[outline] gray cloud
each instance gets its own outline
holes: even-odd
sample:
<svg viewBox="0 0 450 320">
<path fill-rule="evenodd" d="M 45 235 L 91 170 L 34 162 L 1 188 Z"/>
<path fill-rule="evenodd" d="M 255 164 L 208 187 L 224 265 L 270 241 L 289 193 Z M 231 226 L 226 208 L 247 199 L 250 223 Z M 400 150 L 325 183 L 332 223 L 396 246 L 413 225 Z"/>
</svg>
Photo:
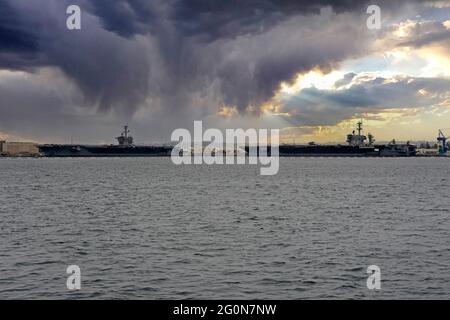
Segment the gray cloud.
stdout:
<svg viewBox="0 0 450 320">
<path fill-rule="evenodd" d="M 288 113 L 292 116 L 285 118 L 295 125 L 333 125 L 342 120 L 350 118 L 355 115 L 367 112 L 377 113 L 386 109 L 427 107 L 441 102 L 450 97 L 450 79 L 405 77 L 389 79 L 379 77 L 374 79 L 353 83 L 348 88 L 337 90 L 322 90 L 312 87 L 301 90 L 298 94 L 281 99 L 281 112 Z M 355 78 L 354 73 L 346 76 L 343 80 L 349 77 Z"/>
<path fill-rule="evenodd" d="M 401 43 L 400 46 L 404 46 L 421 47 L 437 42 L 448 41 L 450 40 L 450 30 L 444 30 L 437 32 L 433 32 L 429 34 L 424 35 L 413 40 Z"/>
<path fill-rule="evenodd" d="M 101 110 L 115 108 L 120 110 L 133 112 L 135 106 L 145 98 L 148 85 L 148 73 L 149 68 L 148 49 L 146 43 L 137 39 L 125 39 L 113 33 L 108 32 L 101 28 L 96 18 L 87 14 L 82 15 L 82 23 L 83 29 L 79 31 L 68 31 L 65 25 L 66 19 L 65 9 L 69 1 L 49 1 L 47 6 L 40 6 L 35 2 L 19 0 L 5 4 L 15 13 L 7 24 L 2 17 L 2 25 L 11 26 L 15 31 L 9 30 L 10 38 L 17 40 L 10 42 L 7 37 L 1 39 L 2 49 L 0 53 L 0 67 L 5 69 L 35 72 L 38 68 L 50 66 L 58 67 L 73 81 L 78 85 L 85 99 L 84 104 L 93 106 Z"/>
<path fill-rule="evenodd" d="M 334 85 L 335 87 L 336 88 L 337 88 L 350 84 L 353 79 L 357 74 L 352 72 L 344 75 L 344 77 L 340 80 L 336 81 Z"/>
<path fill-rule="evenodd" d="M 448 42 L 450 39 L 450 30 L 445 27 L 441 22 L 431 21 L 425 22 L 417 22 L 411 26 L 410 26 L 408 35 L 407 40 L 400 42 L 397 46 L 418 47 L 422 47 L 430 44 L 437 43 Z"/>
</svg>

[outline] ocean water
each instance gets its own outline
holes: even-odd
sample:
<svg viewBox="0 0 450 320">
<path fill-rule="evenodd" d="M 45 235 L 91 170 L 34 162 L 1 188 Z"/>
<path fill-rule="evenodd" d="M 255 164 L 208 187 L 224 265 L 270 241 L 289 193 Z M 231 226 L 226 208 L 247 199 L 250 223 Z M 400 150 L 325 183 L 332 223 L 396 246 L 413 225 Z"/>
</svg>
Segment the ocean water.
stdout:
<svg viewBox="0 0 450 320">
<path fill-rule="evenodd" d="M 279 174 L 272 176 L 260 176 L 257 165 L 173 165 L 169 158 L 94 158 L 90 159 L 0 159 L 0 299 L 271 299 L 419 299 L 450 299 L 450 180 L 450 158 L 281 158 Z M 81 268 L 81 291 L 68 291 L 66 267 L 75 264 Z M 381 290 L 369 290 L 366 286 L 368 265 L 378 265 L 381 270 Z"/>
</svg>

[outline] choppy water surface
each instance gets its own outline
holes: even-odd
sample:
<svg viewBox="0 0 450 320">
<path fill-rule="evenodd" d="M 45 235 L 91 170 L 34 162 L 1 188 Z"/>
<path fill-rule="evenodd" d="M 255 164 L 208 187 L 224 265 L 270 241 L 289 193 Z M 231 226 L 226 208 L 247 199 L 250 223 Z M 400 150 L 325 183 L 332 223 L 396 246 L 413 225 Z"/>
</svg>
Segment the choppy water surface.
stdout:
<svg viewBox="0 0 450 320">
<path fill-rule="evenodd" d="M 12 299 L 119 298 L 127 299 L 198 298 L 226 299 L 379 298 L 450 298 L 450 251 L 449 200 L 450 159 L 407 159 L 303 158 L 281 159 L 279 175 L 259 176 L 259 166 L 240 165 L 224 166 L 175 166 L 166 158 L 110 159 L 0 159 L 0 298 Z M 72 264 L 81 266 L 82 290 L 70 293 L 66 287 L 66 267 Z M 366 289 L 366 268 L 373 263 L 381 268 L 382 290 L 377 292 Z"/>
</svg>

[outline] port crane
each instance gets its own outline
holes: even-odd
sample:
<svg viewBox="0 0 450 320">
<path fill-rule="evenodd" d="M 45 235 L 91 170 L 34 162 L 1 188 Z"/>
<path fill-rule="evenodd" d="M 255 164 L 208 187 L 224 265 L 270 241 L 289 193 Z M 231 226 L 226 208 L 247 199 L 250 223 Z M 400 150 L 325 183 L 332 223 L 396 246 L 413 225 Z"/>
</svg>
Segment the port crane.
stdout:
<svg viewBox="0 0 450 320">
<path fill-rule="evenodd" d="M 443 132 L 443 129 L 439 129 L 438 132 L 438 136 L 437 138 L 439 151 L 439 155 L 442 156 L 446 155 L 447 151 L 449 150 L 449 146 L 447 145 L 447 141 L 448 137 L 445 136 Z"/>
</svg>

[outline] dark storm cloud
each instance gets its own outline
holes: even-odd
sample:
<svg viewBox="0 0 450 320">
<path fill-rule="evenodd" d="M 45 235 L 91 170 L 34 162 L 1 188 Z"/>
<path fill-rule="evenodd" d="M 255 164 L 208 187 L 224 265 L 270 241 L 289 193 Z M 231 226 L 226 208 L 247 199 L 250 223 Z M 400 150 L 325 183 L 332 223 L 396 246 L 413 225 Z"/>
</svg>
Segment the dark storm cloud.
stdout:
<svg viewBox="0 0 450 320">
<path fill-rule="evenodd" d="M 246 1 L 238 0 L 219 1 L 209 0 L 171 0 L 165 1 L 123 0 L 113 1 L 105 0 L 92 1 L 94 13 L 102 19 L 106 28 L 125 36 L 129 36 L 140 33 L 154 32 L 158 30 L 158 22 L 162 19 L 169 19 L 174 25 L 179 33 L 185 36 L 190 35 L 205 35 L 204 40 L 212 40 L 224 37 L 230 37 L 249 32 L 258 32 L 262 24 L 268 26 L 288 16 L 299 14 L 318 14 L 323 6 L 331 6 L 338 12 L 363 6 L 367 1 L 331 0 L 308 1 L 298 0 L 250 0 Z"/>
<path fill-rule="evenodd" d="M 227 53 L 216 45 L 211 48 L 203 47 L 213 42 L 221 41 L 226 49 L 233 50 L 227 40 L 233 41 L 239 34 L 248 37 L 248 42 L 242 41 L 237 45 L 245 47 L 252 41 L 251 37 L 263 34 L 295 15 L 318 14 L 323 6 L 331 6 L 337 13 L 362 7 L 365 1 L 327 1 L 279 1 L 271 0 L 225 1 L 175 0 L 163 1 L 126 0 L 110 1 L 102 0 L 54 1 L 4 0 L 1 5 L 0 28 L 1 36 L 0 67 L 7 69 L 30 69 L 45 66 L 55 66 L 62 69 L 82 90 L 86 98 L 86 103 L 105 109 L 117 106 L 132 113 L 149 95 L 159 95 L 170 104 L 178 104 L 189 99 L 182 86 L 188 86 L 190 90 L 202 91 L 204 84 L 215 79 L 221 83 L 220 91 L 226 103 L 236 103 L 241 110 L 250 104 L 258 104 L 271 95 L 281 81 L 289 80 L 296 72 L 322 65 L 326 59 L 333 63 L 333 55 L 318 56 L 317 61 L 302 56 L 299 42 L 296 47 L 289 44 L 291 52 L 281 52 L 280 57 L 273 51 L 271 57 L 259 57 L 248 50 L 246 60 L 237 58 L 227 59 Z M 65 27 L 65 8 L 70 4 L 79 4 L 83 11 L 82 30 L 70 32 Z M 252 64 L 254 72 L 242 72 Z M 270 46 L 273 39 L 266 39 L 265 45 Z M 173 98 L 174 92 L 179 92 L 179 99 Z M 139 41 L 136 34 L 146 38 Z M 226 68 L 217 67 L 222 63 Z M 284 30 L 292 33 L 296 30 Z M 274 36 L 284 37 L 280 33 Z M 286 35 L 286 41 L 292 40 Z M 158 74 L 161 78 L 155 79 Z"/>
<path fill-rule="evenodd" d="M 2 15 L 0 29 L 5 30 L 7 37 L 1 37 L 0 60 L 0 68 L 12 70 L 24 70 L 32 72 L 41 67 L 56 67 L 60 69 L 79 86 L 85 98 L 84 104 L 97 107 L 101 110 L 106 110 L 116 106 L 119 111 L 133 111 L 135 106 L 145 98 L 148 85 L 148 69 L 147 48 L 145 44 L 135 40 L 128 40 L 100 28 L 95 18 L 86 13 L 82 14 L 82 31 L 69 31 L 66 27 L 66 9 L 68 5 L 74 3 L 78 4 L 83 8 L 91 8 L 86 1 L 46 1 L 44 6 L 42 1 L 29 1 L 17 0 L 3 3 L 2 7 L 7 9 L 6 16 Z"/>
<path fill-rule="evenodd" d="M 364 13 L 368 5 L 379 5 L 386 15 L 389 11 L 400 9 L 406 3 L 422 2 L 419 0 L 400 0 L 396 1 L 386 0 L 262 0 L 228 0 L 224 1 L 214 0 L 119 0 L 115 1 L 103 0 L 96 0 L 91 2 L 95 14 L 101 18 L 106 28 L 125 36 L 130 36 L 140 33 L 154 32 L 158 31 L 160 21 L 166 19 L 170 21 L 181 36 L 203 36 L 203 40 L 210 41 L 220 38 L 234 37 L 240 34 L 257 33 L 264 27 L 269 27 L 291 16 L 302 15 L 319 14 L 322 7 L 331 7 L 335 13 L 350 12 Z"/>
<path fill-rule="evenodd" d="M 363 41 L 357 44 L 350 42 L 361 38 L 361 34 L 350 36 L 353 32 L 349 26 L 342 26 L 328 32 L 323 40 L 330 39 L 338 48 L 329 47 L 320 53 L 309 40 L 306 44 L 301 37 L 309 37 L 313 42 L 315 30 L 308 30 L 308 33 L 298 31 L 304 22 L 306 28 L 310 21 L 294 23 L 280 27 L 286 21 L 297 16 L 318 15 L 324 6 L 331 6 L 336 12 L 363 9 L 365 1 L 317 1 L 285 1 L 263 0 L 237 1 L 201 1 L 197 0 L 153 1 L 130 0 L 126 1 L 95 1 L 91 3 L 93 8 L 92 12 L 101 19 L 102 24 L 105 28 L 126 38 L 131 38 L 138 34 L 151 37 L 151 45 L 156 48 L 159 59 L 158 72 L 165 74 L 161 79 L 154 79 L 154 74 L 150 74 L 149 93 L 161 96 L 164 108 L 177 109 L 190 104 L 191 92 L 198 92 L 202 94 L 211 89 L 208 85 L 216 82 L 217 94 L 224 104 L 235 105 L 242 111 L 250 105 L 257 106 L 271 97 L 282 81 L 288 81 L 299 72 L 315 67 L 330 68 L 334 63 L 359 50 Z M 338 36 L 342 42 L 336 45 L 331 32 L 349 32 Z M 328 21 L 322 20 L 322 25 L 315 23 L 315 28 L 325 28 Z M 347 43 L 346 47 L 340 48 L 343 43 Z M 316 47 L 325 47 L 319 43 Z"/>
<path fill-rule="evenodd" d="M 364 12 L 369 4 L 376 4 L 387 10 L 397 9 L 407 2 L 420 2 L 420 0 L 415 1 L 365 0 L 248 0 L 229 0 L 225 1 L 209 0 L 156 0 L 152 1 L 142 0 L 119 0 L 115 1 L 103 0 L 92 1 L 95 14 L 102 18 L 106 28 L 127 36 L 156 30 L 158 21 L 162 16 L 171 20 L 179 32 L 185 35 L 205 35 L 207 39 L 214 39 L 232 36 L 249 32 L 257 32 L 261 25 L 270 25 L 290 16 L 297 15 L 319 14 L 322 8 L 328 6 L 338 13 L 347 11 Z"/>
<path fill-rule="evenodd" d="M 80 89 L 83 102 L 77 97 L 61 97 L 53 91 L 63 105 L 78 104 L 95 110 L 110 111 L 128 118 L 143 107 L 154 110 L 163 110 L 173 118 L 191 119 L 194 115 L 197 119 L 215 112 L 222 104 L 235 105 L 241 111 L 247 110 L 248 106 L 258 107 L 273 96 L 282 81 L 289 81 L 298 73 L 317 68 L 327 71 L 335 67 L 340 61 L 366 53 L 371 34 L 365 26 L 367 1 L 308 1 L 262 0 L 237 1 L 177 0 L 119 0 L 115 1 L 97 0 L 0 0 L 0 69 L 19 70 L 34 73 L 43 68 L 57 68 Z M 82 30 L 70 31 L 66 28 L 66 9 L 69 4 L 79 4 L 82 10 Z M 403 1 L 374 1 L 379 4 L 385 14 L 400 7 Z M 48 82 L 59 81 L 49 77 Z M 23 91 L 24 95 L 36 93 Z"/>
<path fill-rule="evenodd" d="M 25 22 L 18 15 L 10 5 L 6 2 L 0 2 L 0 47 L 2 52 L 18 53 L 25 52 L 32 52 L 37 50 L 37 40 L 35 35 L 29 30 L 23 26 Z"/>
</svg>

